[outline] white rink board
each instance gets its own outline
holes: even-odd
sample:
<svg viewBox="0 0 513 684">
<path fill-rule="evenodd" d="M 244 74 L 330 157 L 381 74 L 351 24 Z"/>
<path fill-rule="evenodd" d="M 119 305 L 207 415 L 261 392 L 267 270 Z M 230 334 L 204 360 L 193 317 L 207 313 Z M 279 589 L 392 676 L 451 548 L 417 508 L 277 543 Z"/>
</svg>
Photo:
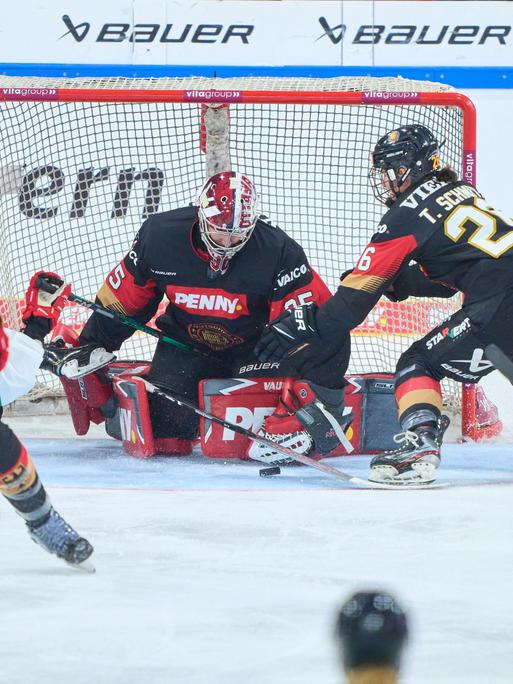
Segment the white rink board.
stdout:
<svg viewBox="0 0 513 684">
<path fill-rule="evenodd" d="M 3 8 L 0 62 L 35 62 L 71 64 L 210 65 L 321 65 L 364 66 L 413 65 L 504 66 L 513 64 L 511 3 L 495 0 L 474 0 L 465 4 L 463 14 L 461 0 L 436 2 L 393 0 L 316 0 L 310 3 L 303 0 L 246 0 L 240 1 L 182 0 L 90 0 L 87 4 L 56 0 L 47 6 L 38 0 L 23 0 Z"/>
</svg>

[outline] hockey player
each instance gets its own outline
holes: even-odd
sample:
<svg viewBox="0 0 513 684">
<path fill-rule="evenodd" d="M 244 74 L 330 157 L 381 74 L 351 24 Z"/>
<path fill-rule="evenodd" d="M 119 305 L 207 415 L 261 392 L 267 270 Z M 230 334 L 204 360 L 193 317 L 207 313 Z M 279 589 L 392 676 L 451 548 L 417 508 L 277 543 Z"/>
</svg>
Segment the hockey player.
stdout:
<svg viewBox="0 0 513 684">
<path fill-rule="evenodd" d="M 347 677 L 347 684 L 395 684 L 399 681 L 400 664 L 403 649 L 408 637 L 407 619 L 403 610 L 393 596 L 386 592 L 365 591 L 354 594 L 343 605 L 337 618 L 335 634 L 339 658 Z"/>
<path fill-rule="evenodd" d="M 331 296 L 328 288 L 310 266 L 302 248 L 282 230 L 258 215 L 256 187 L 248 177 L 228 170 L 209 178 L 199 193 L 198 206 L 188 206 L 154 215 L 144 222 L 127 255 L 108 275 L 96 298 L 101 304 L 145 323 L 153 317 L 164 295 L 169 300 L 164 314 L 157 319 L 157 325 L 165 334 L 204 353 L 200 355 L 160 341 L 156 348 L 148 377 L 150 382 L 197 401 L 199 380 L 210 378 L 239 378 L 245 376 L 299 376 L 293 363 L 258 365 L 253 349 L 266 323 L 289 307 L 310 301 L 320 304 Z M 348 340 L 345 346 L 327 352 L 321 348 L 307 375 L 286 385 L 281 403 L 273 416 L 267 418 L 263 429 L 266 435 L 304 452 L 327 453 L 340 443 L 336 433 L 349 424 L 349 418 L 343 415 L 343 378 L 349 355 Z M 95 369 L 89 355 L 93 349 L 117 350 L 134 331 L 118 321 L 93 313 L 80 335 L 78 349 L 68 352 L 76 357 L 82 355 L 81 365 L 86 373 Z M 158 397 L 150 395 L 151 424 L 154 438 L 174 438 L 178 449 L 190 444 L 198 432 L 198 417 L 189 410 L 179 408 Z M 248 456 L 266 462 L 281 460 L 277 453 L 252 442 Z M 69 353 L 54 351 L 54 358 L 49 359 L 57 372 Z"/>
<path fill-rule="evenodd" d="M 89 557 L 94 550 L 87 540 L 81 537 L 55 510 L 40 480 L 35 466 L 27 452 L 8 425 L 0 421 L 0 491 L 25 521 L 31 538 L 49 552 L 58 556 L 71 565 L 81 566 Z M 32 387 L 43 356 L 42 340 L 56 322 L 63 307 L 66 303 L 66 296 L 70 289 L 55 273 L 38 272 L 32 278 L 26 296 L 26 304 L 23 316 L 25 326 L 22 333 L 7 329 L 0 324 L 0 417 L 2 408 L 26 392 Z M 38 289 L 37 282 L 41 275 L 57 286 L 56 292 L 51 295 Z"/>
<path fill-rule="evenodd" d="M 475 383 L 494 369 L 483 353 L 485 345 L 493 341 L 513 359 L 513 220 L 491 207 L 474 187 L 457 179 L 456 173 L 448 167 L 441 168 L 438 142 L 426 126 L 408 125 L 391 131 L 378 140 L 373 152 L 370 179 L 375 195 L 388 209 L 375 233 L 352 271 L 345 275 L 335 295 L 321 307 L 306 307 L 283 315 L 266 330 L 257 348 L 261 360 L 295 359 L 308 369 L 311 343 L 330 345 L 343 344 L 348 331 L 362 322 L 381 296 L 389 290 L 398 274 L 404 285 L 397 298 L 425 294 L 426 287 L 434 280 L 447 295 L 457 291 L 464 293 L 464 303 L 461 309 L 410 347 L 398 360 L 395 378 L 395 391 L 400 423 L 404 431 L 395 437 L 400 448 L 372 459 L 370 479 L 400 484 L 402 476 L 429 482 L 435 478 L 440 459 L 440 445 L 448 419 L 442 416 L 441 379 L 446 377 L 460 382 Z"/>
</svg>

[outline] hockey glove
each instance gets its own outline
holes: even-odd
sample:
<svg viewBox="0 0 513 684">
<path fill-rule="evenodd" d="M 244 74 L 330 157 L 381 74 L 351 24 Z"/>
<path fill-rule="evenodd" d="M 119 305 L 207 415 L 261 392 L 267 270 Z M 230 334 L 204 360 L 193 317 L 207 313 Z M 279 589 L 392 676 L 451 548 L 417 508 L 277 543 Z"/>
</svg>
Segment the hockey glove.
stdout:
<svg viewBox="0 0 513 684">
<path fill-rule="evenodd" d="M 258 343 L 255 348 L 255 353 L 262 362 L 278 362 L 307 350 L 311 344 L 320 340 L 317 329 L 315 320 L 317 308 L 315 304 L 310 304 L 294 308 L 283 313 L 266 326 Z"/>
<path fill-rule="evenodd" d="M 115 359 L 115 355 L 107 351 L 103 348 L 90 344 L 77 347 L 64 348 L 56 344 L 50 344 L 45 346 L 45 350 L 41 368 L 50 372 L 58 376 L 63 376 L 69 379 L 77 379 L 83 376 L 96 371 L 103 367 Z"/>
<path fill-rule="evenodd" d="M 456 294 L 457 290 L 436 281 L 432 281 L 427 277 L 418 264 L 412 264 L 403 267 L 384 293 L 385 297 L 394 302 L 402 301 L 412 296 L 417 297 L 435 297 L 448 298 L 452 297 Z"/>
<path fill-rule="evenodd" d="M 25 306 L 22 317 L 26 327 L 23 332 L 32 338 L 42 340 L 57 322 L 62 310 L 67 304 L 67 298 L 71 291 L 71 285 L 66 283 L 56 274 L 52 272 L 39 271 L 32 276 L 26 293 Z"/>
</svg>

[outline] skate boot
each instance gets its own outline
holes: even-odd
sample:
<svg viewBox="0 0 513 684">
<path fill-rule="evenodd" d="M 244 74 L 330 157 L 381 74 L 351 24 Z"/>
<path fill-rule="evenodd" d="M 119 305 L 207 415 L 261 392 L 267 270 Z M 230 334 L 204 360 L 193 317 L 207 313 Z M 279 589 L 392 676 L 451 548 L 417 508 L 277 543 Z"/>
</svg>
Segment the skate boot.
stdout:
<svg viewBox="0 0 513 684">
<path fill-rule="evenodd" d="M 344 433 L 351 423 L 353 417 L 349 409 L 343 407 L 343 389 L 330 389 L 317 385 L 310 381 L 285 381 L 280 400 L 274 413 L 266 418 L 259 433 L 267 439 L 303 455 L 328 454 L 342 442 L 348 451 L 353 449 Z M 296 463 L 293 458 L 285 456 L 262 443 L 253 442 L 248 446 L 247 457 L 272 465 L 290 465 Z"/>
<path fill-rule="evenodd" d="M 27 523 L 29 534 L 33 540 L 50 553 L 54 554 L 73 567 L 80 567 L 89 571 L 94 571 L 93 566 L 87 560 L 93 552 L 93 548 L 87 540 L 79 536 L 77 532 L 52 508 L 47 518 L 41 523 Z"/>
<path fill-rule="evenodd" d="M 418 485 L 429 484 L 435 481 L 438 467 L 440 463 L 440 450 L 444 434 L 450 422 L 448 416 L 442 415 L 436 427 L 428 426 L 420 426 L 412 430 L 408 430 L 395 436 L 394 441 L 400 445 L 398 449 L 381 454 L 373 458 L 371 462 L 371 472 L 368 479 L 373 482 L 383 483 L 391 486 Z"/>
</svg>

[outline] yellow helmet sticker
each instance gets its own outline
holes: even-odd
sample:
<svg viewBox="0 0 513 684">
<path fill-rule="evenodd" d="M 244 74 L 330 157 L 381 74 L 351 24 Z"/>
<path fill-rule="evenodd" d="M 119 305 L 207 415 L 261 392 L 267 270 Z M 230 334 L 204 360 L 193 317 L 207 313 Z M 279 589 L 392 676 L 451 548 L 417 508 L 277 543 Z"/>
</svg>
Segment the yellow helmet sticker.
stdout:
<svg viewBox="0 0 513 684">
<path fill-rule="evenodd" d="M 438 154 L 435 154 L 430 157 L 430 159 L 432 162 L 432 166 L 433 170 L 439 170 L 442 166 L 440 158 Z"/>
</svg>

